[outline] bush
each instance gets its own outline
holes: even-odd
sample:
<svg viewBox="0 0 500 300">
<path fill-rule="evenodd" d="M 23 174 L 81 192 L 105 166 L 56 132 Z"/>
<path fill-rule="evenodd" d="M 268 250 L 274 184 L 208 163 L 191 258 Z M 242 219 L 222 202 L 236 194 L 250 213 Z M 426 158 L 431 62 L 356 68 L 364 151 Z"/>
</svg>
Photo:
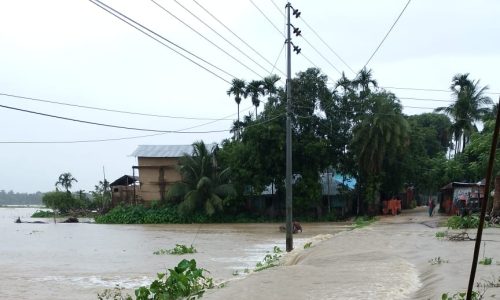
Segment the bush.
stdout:
<svg viewBox="0 0 500 300">
<path fill-rule="evenodd" d="M 188 261 L 184 259 L 174 269 L 170 269 L 165 273 L 161 273 L 157 274 L 157 279 L 151 283 L 149 287 L 141 287 L 135 290 L 136 300 L 155 300 L 163 299 L 167 300 L 174 299 L 195 299 L 201 297 L 204 293 L 206 289 L 210 289 L 214 287 L 213 280 L 210 278 L 203 275 L 206 270 L 196 267 L 196 261 L 193 259 Z"/>
<path fill-rule="evenodd" d="M 157 251 L 153 252 L 153 254 L 158 255 L 170 254 L 175 255 L 179 255 L 195 253 L 198 251 L 191 245 L 192 246 L 188 247 L 185 245 L 180 244 L 176 244 L 176 246 L 174 248 L 170 249 L 161 249 Z"/>
<path fill-rule="evenodd" d="M 465 217 L 458 216 L 454 216 L 450 217 L 447 221 L 447 224 L 448 228 L 455 229 L 463 229 L 478 228 L 479 224 L 479 217 L 475 215 L 471 215 L 473 216 L 463 216 Z"/>
<path fill-rule="evenodd" d="M 493 258 L 487 257 L 485 257 L 479 261 L 479 264 L 486 265 L 491 265 L 493 261 Z"/>
<path fill-rule="evenodd" d="M 31 217 L 34 218 L 47 218 L 55 216 L 53 211 L 48 211 L 38 210 L 34 213 L 33 213 Z"/>
<path fill-rule="evenodd" d="M 69 210 L 73 209 L 80 208 L 80 202 L 72 196 L 71 193 L 56 191 L 54 192 L 49 192 L 45 194 L 42 199 L 43 203 L 48 207 L 58 211 L 63 214 L 67 213 Z"/>
</svg>

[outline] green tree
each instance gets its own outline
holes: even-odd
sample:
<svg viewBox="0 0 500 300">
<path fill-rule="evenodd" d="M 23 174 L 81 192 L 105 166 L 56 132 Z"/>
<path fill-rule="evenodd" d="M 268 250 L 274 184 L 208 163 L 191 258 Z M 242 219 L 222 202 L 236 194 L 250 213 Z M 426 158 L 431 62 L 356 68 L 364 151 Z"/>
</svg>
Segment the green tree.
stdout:
<svg viewBox="0 0 500 300">
<path fill-rule="evenodd" d="M 72 176 L 72 174 L 68 172 L 64 173 L 62 173 L 59 177 L 57 182 L 55 184 L 57 190 L 58 185 L 65 189 L 67 193 L 70 193 L 70 191 L 69 191 L 72 187 L 72 183 L 74 182 L 78 182 L 78 180 Z"/>
<path fill-rule="evenodd" d="M 245 97 L 250 96 L 252 101 L 252 103 L 255 107 L 255 119 L 257 119 L 257 109 L 260 104 L 260 101 L 259 96 L 263 96 L 265 95 L 264 82 L 259 80 L 254 80 L 250 82 L 249 82 L 245 90 Z"/>
<path fill-rule="evenodd" d="M 484 93 L 488 90 L 487 86 L 481 87 L 479 80 L 471 80 L 468 73 L 464 74 L 456 74 L 452 79 L 452 83 L 450 88 L 456 101 L 447 107 L 440 107 L 435 110 L 438 112 L 444 112 L 452 117 L 454 121 L 453 128 L 454 132 L 456 153 L 462 152 L 469 141 L 472 133 L 477 131 L 476 122 L 480 120 L 492 110 L 486 106 L 492 104 L 492 100 Z"/>
<path fill-rule="evenodd" d="M 105 178 L 104 181 L 99 181 L 99 182 L 95 187 L 94 191 L 91 192 L 93 201 L 92 206 L 93 204 L 94 208 L 98 209 L 102 212 L 108 210 L 111 204 L 111 193 L 110 184 Z"/>
<path fill-rule="evenodd" d="M 398 100 L 392 93 L 383 92 L 370 94 L 368 99 L 371 107 L 369 111 L 361 118 L 361 122 L 353 129 L 353 136 L 352 147 L 356 156 L 361 172 L 360 178 L 364 184 L 366 201 L 369 207 L 370 213 L 376 213 L 380 202 L 380 188 L 383 181 L 384 171 L 383 166 L 385 162 L 394 164 L 398 162 L 393 157 L 406 147 L 408 136 L 408 124 L 401 112 L 402 108 Z"/>
<path fill-rule="evenodd" d="M 167 201 L 179 201 L 178 208 L 179 212 L 184 215 L 196 211 L 203 211 L 208 215 L 212 215 L 217 211 L 222 211 L 225 199 L 234 195 L 234 189 L 232 185 L 228 183 L 229 177 L 229 169 L 220 170 L 218 166 L 216 156 L 213 149 L 208 149 L 204 143 L 201 141 L 193 143 L 193 155 L 185 155 L 180 159 L 179 168 L 182 177 L 182 181 L 175 184 L 167 191 Z"/>
<path fill-rule="evenodd" d="M 240 105 L 242 98 L 243 97 L 241 96 L 246 97 L 245 90 L 246 85 L 245 81 L 240 79 L 234 78 L 232 82 L 231 86 L 229 90 L 227 90 L 227 95 L 229 96 L 234 95 L 235 97 L 235 101 L 237 105 L 238 116 L 237 117 L 238 126 L 237 126 L 239 129 L 240 115 Z"/>
</svg>

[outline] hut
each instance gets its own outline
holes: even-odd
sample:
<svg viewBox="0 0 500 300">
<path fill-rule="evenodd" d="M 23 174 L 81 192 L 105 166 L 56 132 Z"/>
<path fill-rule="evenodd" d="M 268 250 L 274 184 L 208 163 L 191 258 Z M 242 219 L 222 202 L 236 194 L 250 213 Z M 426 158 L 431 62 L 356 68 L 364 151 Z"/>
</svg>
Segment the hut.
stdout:
<svg viewBox="0 0 500 300">
<path fill-rule="evenodd" d="M 483 180 L 475 183 L 459 182 L 451 182 L 444 186 L 440 189 L 439 202 L 440 205 L 439 212 L 450 215 L 460 214 L 460 208 L 466 205 L 471 208 L 479 207 L 484 199 L 485 180 Z"/>
<path fill-rule="evenodd" d="M 138 200 L 136 190 L 136 185 L 138 181 L 138 176 L 123 175 L 123 176 L 110 183 L 111 191 L 111 203 L 112 207 L 122 203 L 129 204 L 137 204 Z"/>
</svg>

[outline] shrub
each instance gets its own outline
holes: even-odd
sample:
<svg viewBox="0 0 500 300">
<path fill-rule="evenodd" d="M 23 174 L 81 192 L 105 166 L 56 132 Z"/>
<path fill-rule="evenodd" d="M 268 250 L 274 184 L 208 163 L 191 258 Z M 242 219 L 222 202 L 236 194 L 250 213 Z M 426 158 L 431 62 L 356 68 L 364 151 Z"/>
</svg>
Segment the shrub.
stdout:
<svg viewBox="0 0 500 300">
<path fill-rule="evenodd" d="M 153 252 L 153 254 L 158 255 L 170 254 L 175 255 L 181 255 L 185 254 L 196 253 L 197 251 L 191 244 L 190 248 L 185 245 L 180 244 L 176 244 L 176 246 L 174 248 L 170 249 L 161 249 L 157 251 Z"/>
<path fill-rule="evenodd" d="M 258 272 L 268 268 L 274 267 L 279 265 L 279 261 L 283 253 L 283 251 L 279 248 L 280 247 L 274 246 L 273 250 L 273 254 L 269 253 L 264 257 L 263 261 L 256 264 L 256 267 L 254 271 Z"/>
<path fill-rule="evenodd" d="M 493 261 L 493 258 L 487 257 L 485 257 L 479 261 L 479 264 L 486 265 L 491 265 Z"/>
<path fill-rule="evenodd" d="M 203 275 L 206 270 L 197 267 L 195 259 L 189 260 L 183 259 L 177 266 L 172 269 L 170 269 L 165 273 L 161 273 L 157 274 L 157 279 L 151 283 L 149 287 L 141 287 L 135 290 L 136 300 L 156 300 L 163 299 L 167 300 L 174 299 L 193 299 L 201 297 L 207 289 L 210 289 L 214 287 L 213 280 L 210 278 Z"/>
<path fill-rule="evenodd" d="M 33 213 L 31 217 L 34 218 L 47 218 L 52 217 L 54 216 L 54 212 L 50 211 L 37 210 L 35 213 Z"/>
<path fill-rule="evenodd" d="M 447 221 L 447 224 L 448 228 L 455 229 L 463 229 L 478 228 L 479 224 L 479 217 L 475 215 L 471 215 L 473 216 L 463 216 L 465 217 L 458 216 L 454 216 L 450 217 Z"/>
</svg>

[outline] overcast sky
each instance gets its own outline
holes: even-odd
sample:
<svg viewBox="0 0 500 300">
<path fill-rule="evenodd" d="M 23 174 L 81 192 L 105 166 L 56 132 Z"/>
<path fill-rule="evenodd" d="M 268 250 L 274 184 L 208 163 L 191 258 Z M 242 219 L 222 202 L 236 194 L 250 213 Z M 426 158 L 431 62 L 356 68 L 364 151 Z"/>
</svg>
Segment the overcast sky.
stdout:
<svg viewBox="0 0 500 300">
<path fill-rule="evenodd" d="M 190 131 L 227 131 L 216 133 L 169 133 L 152 137 L 104 142 L 59 144 L 20 144 L 4 142 L 55 142 L 125 138 L 150 134 L 146 132 L 110 128 L 45 117 L 0 107 L 0 189 L 22 192 L 51 191 L 60 173 L 71 172 L 78 180 L 73 189 L 92 190 L 94 185 L 103 178 L 103 166 L 108 180 L 112 181 L 125 174 L 131 174 L 136 160 L 129 156 L 139 144 L 190 144 L 194 141 L 217 142 L 228 137 L 232 120 L 223 120 L 204 125 L 214 119 L 235 118 L 236 104 L 226 94 L 232 75 L 246 80 L 258 79 L 269 74 L 275 61 L 278 75 L 286 71 L 285 54 L 280 53 L 285 39 L 264 17 L 256 6 L 283 32 L 285 19 L 270 0 L 196 0 L 200 4 L 257 51 L 261 55 L 256 54 L 204 11 L 192 0 L 176 0 L 231 42 L 260 65 L 254 63 L 197 20 L 173 0 L 155 0 L 159 4 L 241 62 L 244 66 L 215 47 L 149 0 L 104 0 L 107 4 L 230 74 L 212 69 L 224 79 L 220 79 L 114 17 L 87 0 L 2 0 L 0 4 L 0 93 L 102 108 L 168 116 L 199 118 L 195 119 L 179 119 L 121 114 L 0 96 L 0 105 L 88 121 L 122 126 L 166 130 L 179 130 L 200 125 Z M 500 92 L 498 73 L 500 65 L 500 0 L 413 0 L 368 66 L 381 86 L 447 90 L 453 74 L 468 72 L 473 79 L 478 79 L 493 92 Z M 305 39 L 295 37 L 292 42 L 302 48 L 303 55 L 293 55 L 292 73 L 317 65 L 334 83 L 342 70 L 350 77 L 365 64 L 406 4 L 408 0 L 300 0 L 291 4 L 303 13 L 293 24 L 301 29 Z M 414 98 L 450 100 L 450 93 L 392 89 L 401 100 L 407 114 L 430 112 L 433 108 L 450 104 L 446 102 L 403 99 Z M 348 65 L 343 64 L 304 23 L 303 18 Z M 242 115 L 252 111 L 250 99 L 241 103 Z M 274 0 L 283 13 L 286 1 Z M 329 60 L 324 60 L 307 42 Z M 499 94 L 491 94 L 495 102 Z"/>
</svg>

